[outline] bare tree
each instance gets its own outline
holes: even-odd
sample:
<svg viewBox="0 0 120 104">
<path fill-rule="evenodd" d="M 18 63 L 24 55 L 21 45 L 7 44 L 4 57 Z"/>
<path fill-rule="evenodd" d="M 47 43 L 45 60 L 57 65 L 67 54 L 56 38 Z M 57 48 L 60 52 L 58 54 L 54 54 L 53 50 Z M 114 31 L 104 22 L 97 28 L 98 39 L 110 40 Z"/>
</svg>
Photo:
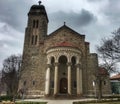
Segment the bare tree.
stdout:
<svg viewBox="0 0 120 104">
<path fill-rule="evenodd" d="M 101 66 L 106 68 L 109 72 L 117 72 L 119 71 L 114 69 L 116 69 L 116 63 L 119 63 L 120 61 L 120 28 L 119 28 L 114 32 L 112 32 L 112 37 L 108 38 L 102 39 L 102 45 L 98 46 L 97 45 L 97 50 L 99 54 L 99 55 L 103 62 Z"/>
<path fill-rule="evenodd" d="M 3 84 L 1 79 L 2 77 L 2 71 L 0 69 L 0 96 L 3 89 Z"/>
<path fill-rule="evenodd" d="M 16 94 L 18 86 L 19 74 L 19 72 L 21 64 L 21 55 L 11 55 L 11 56 L 4 60 L 3 64 L 2 75 L 2 82 L 6 85 L 7 89 L 7 94 L 10 96 L 14 96 Z"/>
</svg>

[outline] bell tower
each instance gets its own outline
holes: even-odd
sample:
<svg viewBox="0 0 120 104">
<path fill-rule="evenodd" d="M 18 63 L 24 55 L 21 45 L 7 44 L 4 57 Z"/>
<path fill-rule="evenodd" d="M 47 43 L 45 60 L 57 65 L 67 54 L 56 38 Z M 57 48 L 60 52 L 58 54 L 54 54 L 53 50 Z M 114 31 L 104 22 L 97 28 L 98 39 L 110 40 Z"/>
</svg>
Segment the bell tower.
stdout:
<svg viewBox="0 0 120 104">
<path fill-rule="evenodd" d="M 42 43 L 43 43 L 45 38 L 46 38 L 47 34 L 48 22 L 49 22 L 45 8 L 42 4 L 41 6 L 41 1 L 39 1 L 39 5 L 33 5 L 30 9 L 29 13 L 28 14 L 28 21 L 26 30 L 25 35 L 25 46 L 31 46 L 29 47 L 34 46 L 39 46 L 41 42 Z"/>
<path fill-rule="evenodd" d="M 42 6 L 40 0 L 38 5 L 32 5 L 28 13 L 28 17 L 27 26 L 25 30 L 25 37 L 24 44 L 23 55 L 21 68 L 20 72 L 19 89 L 23 89 L 26 90 L 28 95 L 36 95 L 38 92 L 43 94 L 44 90 L 45 82 L 43 81 L 45 76 L 45 67 L 47 67 L 43 64 L 47 62 L 46 61 L 45 55 L 43 49 L 44 51 L 43 45 L 44 47 L 44 40 L 46 39 L 47 35 L 48 22 L 49 22 L 45 8 L 43 5 Z"/>
</svg>

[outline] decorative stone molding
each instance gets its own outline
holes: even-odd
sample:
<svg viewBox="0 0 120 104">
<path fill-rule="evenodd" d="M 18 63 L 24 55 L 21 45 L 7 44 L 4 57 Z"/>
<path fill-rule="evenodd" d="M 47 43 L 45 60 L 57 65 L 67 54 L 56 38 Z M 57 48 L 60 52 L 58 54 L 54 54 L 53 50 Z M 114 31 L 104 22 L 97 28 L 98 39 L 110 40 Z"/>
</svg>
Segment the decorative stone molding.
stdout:
<svg viewBox="0 0 120 104">
<path fill-rule="evenodd" d="M 76 57 L 76 61 L 79 62 L 79 61 L 82 56 L 82 54 L 80 50 L 76 48 L 68 47 L 55 47 L 48 49 L 46 53 L 47 54 L 47 58 L 49 61 L 50 63 L 51 57 L 54 57 L 55 61 L 55 62 L 59 62 L 58 61 L 61 55 L 62 57 L 63 55 L 67 57 L 68 62 L 71 62 L 71 58 L 74 57 Z"/>
<path fill-rule="evenodd" d="M 80 85 L 80 69 L 79 71 L 80 65 L 80 60 L 82 56 L 82 54 L 80 50 L 76 48 L 70 47 L 55 47 L 48 49 L 46 53 L 47 55 L 48 63 L 50 63 L 53 56 L 55 60 L 54 66 L 55 64 L 55 68 L 54 83 L 55 81 L 54 88 L 54 94 L 55 96 L 58 92 L 58 70 L 59 62 L 59 58 L 64 55 L 64 57 L 65 55 L 67 59 L 68 73 L 68 94 L 72 95 L 70 94 L 72 93 L 71 90 L 72 92 L 71 88 L 71 70 L 72 62 L 71 64 L 72 57 L 75 57 L 76 59 L 76 64 L 77 62 L 76 66 L 78 70 L 77 81 L 78 84 L 77 89 L 77 94 L 80 94 L 81 90 Z"/>
<path fill-rule="evenodd" d="M 69 52 L 81 54 L 81 51 L 79 49 L 70 47 L 55 47 L 48 49 L 46 53 L 49 54 L 50 53 L 62 51 L 67 52 Z"/>
</svg>

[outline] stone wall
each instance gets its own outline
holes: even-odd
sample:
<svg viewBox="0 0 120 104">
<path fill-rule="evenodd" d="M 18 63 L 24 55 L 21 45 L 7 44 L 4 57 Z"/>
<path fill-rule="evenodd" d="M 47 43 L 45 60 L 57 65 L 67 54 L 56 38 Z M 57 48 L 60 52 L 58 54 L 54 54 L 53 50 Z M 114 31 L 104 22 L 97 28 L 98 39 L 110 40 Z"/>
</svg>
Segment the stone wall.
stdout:
<svg viewBox="0 0 120 104">
<path fill-rule="evenodd" d="M 98 69 L 98 61 L 97 54 L 90 54 L 88 57 L 87 70 L 87 85 L 86 83 L 87 89 L 87 95 L 94 95 L 94 94 L 95 90 L 94 92 L 93 81 L 97 80 L 96 79 L 96 77 Z"/>
</svg>

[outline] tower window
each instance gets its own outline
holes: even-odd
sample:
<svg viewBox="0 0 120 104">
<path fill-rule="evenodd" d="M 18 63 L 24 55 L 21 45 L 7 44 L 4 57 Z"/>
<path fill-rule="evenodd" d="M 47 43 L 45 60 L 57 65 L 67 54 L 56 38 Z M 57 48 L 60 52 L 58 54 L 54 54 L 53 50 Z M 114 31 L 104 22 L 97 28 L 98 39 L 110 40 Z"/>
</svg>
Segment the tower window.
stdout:
<svg viewBox="0 0 120 104">
<path fill-rule="evenodd" d="M 36 45 L 37 44 L 38 36 L 36 35 L 32 35 L 31 42 L 32 45 Z"/>
<path fill-rule="evenodd" d="M 35 28 L 35 20 L 33 20 L 33 28 Z"/>
<path fill-rule="evenodd" d="M 38 28 L 39 22 L 40 21 L 36 20 L 36 28 Z"/>
<path fill-rule="evenodd" d="M 33 46 L 34 42 L 34 35 L 32 35 L 32 39 L 31 43 Z"/>
<path fill-rule="evenodd" d="M 25 82 L 24 80 L 23 85 L 26 86 L 26 81 Z"/>
<path fill-rule="evenodd" d="M 33 20 L 33 28 L 38 28 L 39 24 L 39 20 Z"/>
<path fill-rule="evenodd" d="M 35 46 L 37 43 L 37 34 L 35 37 Z"/>
<path fill-rule="evenodd" d="M 35 81 L 33 81 L 32 84 L 35 85 Z"/>
<path fill-rule="evenodd" d="M 106 81 L 104 81 L 104 85 L 106 85 Z"/>
</svg>

